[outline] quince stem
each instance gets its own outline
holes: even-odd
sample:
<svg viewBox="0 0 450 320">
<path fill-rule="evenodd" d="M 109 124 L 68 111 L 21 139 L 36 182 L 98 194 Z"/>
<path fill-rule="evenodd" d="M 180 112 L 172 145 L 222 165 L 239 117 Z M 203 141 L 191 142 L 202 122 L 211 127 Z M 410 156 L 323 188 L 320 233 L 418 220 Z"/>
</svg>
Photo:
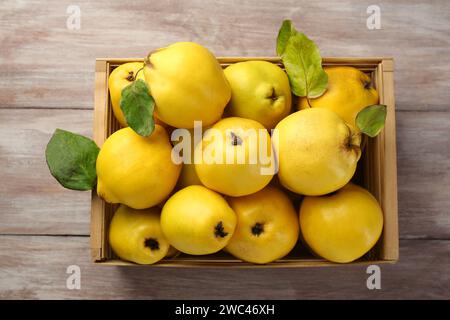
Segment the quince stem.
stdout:
<svg viewBox="0 0 450 320">
<path fill-rule="evenodd" d="M 139 69 L 136 73 L 134 78 L 136 78 L 133 80 L 136 80 L 138 76 L 139 72 L 141 72 L 143 70 L 144 66 L 143 67 Z"/>
</svg>

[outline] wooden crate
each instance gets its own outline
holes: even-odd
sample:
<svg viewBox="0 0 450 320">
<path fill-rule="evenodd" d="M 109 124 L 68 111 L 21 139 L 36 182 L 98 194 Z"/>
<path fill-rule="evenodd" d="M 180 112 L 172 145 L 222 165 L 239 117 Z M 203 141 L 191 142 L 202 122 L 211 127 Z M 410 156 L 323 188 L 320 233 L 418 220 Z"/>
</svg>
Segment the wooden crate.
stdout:
<svg viewBox="0 0 450 320">
<path fill-rule="evenodd" d="M 392 58 L 324 58 L 322 63 L 326 66 L 353 66 L 371 75 L 380 97 L 380 103 L 387 105 L 387 116 L 385 128 L 376 138 L 366 138 L 364 149 L 353 181 L 365 187 L 374 195 L 381 205 L 384 215 L 384 225 L 383 232 L 378 242 L 371 251 L 359 260 L 349 264 L 336 264 L 314 256 L 310 254 L 303 244 L 299 242 L 297 246 L 287 257 L 266 265 L 257 265 L 240 261 L 223 252 L 205 256 L 190 256 L 182 254 L 174 258 L 165 259 L 152 266 L 189 267 L 244 267 L 251 268 L 274 267 L 314 267 L 321 266 L 392 263 L 398 260 L 399 255 L 397 197 L 396 138 L 393 62 Z M 110 72 L 116 67 L 123 63 L 135 61 L 144 61 L 140 58 L 116 59 L 105 58 L 96 60 L 95 81 L 95 101 L 93 138 L 100 147 L 107 137 L 121 127 L 113 115 L 108 88 L 108 80 Z M 94 262 L 103 265 L 135 265 L 135 264 L 119 260 L 112 251 L 108 242 L 108 226 L 117 205 L 112 205 L 99 198 L 94 190 L 92 194 L 91 217 L 91 255 Z M 280 59 L 271 57 L 224 57 L 218 59 L 223 67 L 240 61 L 257 60 L 265 60 L 281 66 Z"/>
</svg>

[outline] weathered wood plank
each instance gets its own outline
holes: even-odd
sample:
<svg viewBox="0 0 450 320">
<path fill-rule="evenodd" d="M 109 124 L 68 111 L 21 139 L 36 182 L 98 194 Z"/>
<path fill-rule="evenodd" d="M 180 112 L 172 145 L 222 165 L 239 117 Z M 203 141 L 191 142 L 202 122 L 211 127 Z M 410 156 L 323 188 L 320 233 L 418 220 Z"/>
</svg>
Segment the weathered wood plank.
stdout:
<svg viewBox="0 0 450 320">
<path fill-rule="evenodd" d="M 450 128 L 450 112 L 399 112 L 397 120 L 397 145 L 400 227 L 402 238 L 427 238 L 431 237 L 443 239 L 450 239 Z"/>
<path fill-rule="evenodd" d="M 1 179 L 0 188 L 0 233 L 79 234 L 89 234 L 88 224 L 90 217 L 90 193 L 73 191 L 62 188 L 50 174 L 46 164 L 45 155 L 45 146 L 56 128 L 61 128 L 89 136 L 92 134 L 92 112 L 84 110 L 53 110 L 49 109 L 35 110 L 13 110 L 1 109 L 0 114 L 0 175 Z"/>
<path fill-rule="evenodd" d="M 95 57 L 141 57 L 151 50 L 181 40 L 189 40 L 201 43 L 210 48 L 215 54 L 223 56 L 274 55 L 275 37 L 281 22 L 285 18 L 291 18 L 297 26 L 317 42 L 324 56 L 393 56 L 396 61 L 396 88 L 398 109 L 411 110 L 448 110 L 450 95 L 447 85 L 450 74 L 450 41 L 449 36 L 450 4 L 447 0 L 427 1 L 378 1 L 381 11 L 381 30 L 370 30 L 366 27 L 367 9 L 374 2 L 352 0 L 347 2 L 331 1 L 290 0 L 281 2 L 270 0 L 232 1 L 174 0 L 169 2 L 137 0 L 132 3 L 117 1 L 101 0 L 95 1 L 81 0 L 76 2 L 81 10 L 81 30 L 69 30 L 66 26 L 68 4 L 57 0 L 46 0 L 45 5 L 40 1 L 20 1 L 6 0 L 0 2 L 0 100 L 0 107 L 84 108 L 91 109 L 93 105 L 93 81 L 94 61 Z"/>
<path fill-rule="evenodd" d="M 298 269 L 271 269 L 249 270 L 203 269 L 201 273 L 194 269 L 136 267 L 112 267 L 92 265 L 89 261 L 89 239 L 85 237 L 0 236 L 0 299 L 22 298 L 59 299 L 75 298 L 90 299 L 161 299 L 165 298 L 216 299 L 301 299 L 315 298 L 344 299 L 354 298 L 363 299 L 395 299 L 450 298 L 450 241 L 422 240 L 401 240 L 401 260 L 396 265 L 381 265 L 381 290 L 368 290 L 366 286 L 367 275 L 365 266 L 351 266 Z M 78 265 L 81 269 L 81 290 L 67 290 L 66 285 L 66 270 L 69 265 Z"/>
<path fill-rule="evenodd" d="M 0 176 L 2 180 L 0 187 L 0 234 L 58 234 L 89 235 L 89 226 L 90 194 L 86 192 L 69 191 L 62 188 L 50 175 L 45 162 L 44 152 L 46 144 L 55 128 L 60 127 L 90 136 L 92 123 L 92 111 L 84 110 L 56 110 L 44 109 L 40 110 L 2 109 L 0 115 Z M 399 206 L 400 238 L 427 238 L 450 239 L 450 197 L 450 139 L 450 112 L 398 112 L 397 117 Z"/>
</svg>

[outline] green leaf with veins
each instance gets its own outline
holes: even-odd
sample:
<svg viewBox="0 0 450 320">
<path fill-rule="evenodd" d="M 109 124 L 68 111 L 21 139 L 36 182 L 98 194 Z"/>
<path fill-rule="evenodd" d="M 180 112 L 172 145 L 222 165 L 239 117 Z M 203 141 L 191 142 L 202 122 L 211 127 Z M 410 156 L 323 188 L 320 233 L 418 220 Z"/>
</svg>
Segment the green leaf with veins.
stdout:
<svg viewBox="0 0 450 320">
<path fill-rule="evenodd" d="M 280 28 L 277 38 L 277 44 L 276 51 L 278 55 L 278 56 L 282 56 L 285 50 L 288 41 L 292 34 L 296 33 L 297 32 L 293 26 L 291 20 L 284 20 Z"/>
<path fill-rule="evenodd" d="M 146 83 L 141 79 L 137 79 L 132 83 L 125 87 L 122 92 L 120 103 L 121 110 L 123 111 L 127 124 L 137 133 L 142 136 L 148 136 L 153 132 L 155 125 L 153 115 L 155 102 L 150 94 Z"/>
<path fill-rule="evenodd" d="M 356 119 L 356 124 L 363 134 L 364 133 L 370 137 L 374 137 L 378 135 L 383 128 L 384 127 L 387 113 L 387 109 L 386 105 L 376 104 L 378 105 L 374 105 L 368 106 L 363 109 L 357 114 Z"/>
<path fill-rule="evenodd" d="M 290 36 L 283 54 L 282 55 L 282 60 L 289 78 L 292 92 L 296 95 L 301 97 L 316 98 L 322 95 L 326 90 L 328 82 L 328 76 L 322 68 L 322 59 L 318 48 L 312 40 L 302 33 L 295 32 Z"/>
<path fill-rule="evenodd" d="M 47 145 L 45 153 L 48 167 L 51 173 L 61 185 L 68 189 L 79 190 L 89 190 L 93 189 L 96 183 L 96 160 L 100 149 L 98 147 L 95 142 L 88 138 L 65 130 L 56 129 Z"/>
</svg>

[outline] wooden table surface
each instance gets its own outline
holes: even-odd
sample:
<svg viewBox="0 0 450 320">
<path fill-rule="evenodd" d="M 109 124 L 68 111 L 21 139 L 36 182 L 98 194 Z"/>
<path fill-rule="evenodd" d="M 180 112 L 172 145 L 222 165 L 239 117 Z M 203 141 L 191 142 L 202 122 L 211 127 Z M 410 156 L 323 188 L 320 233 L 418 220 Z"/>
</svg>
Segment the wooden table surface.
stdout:
<svg viewBox="0 0 450 320">
<path fill-rule="evenodd" d="M 450 298 L 450 2 L 445 0 L 371 1 L 367 0 L 329 1 L 272 0 L 230 1 L 179 0 L 161 1 L 121 1 L 1 0 L 0 5 L 0 298 L 237 298 L 367 298 L 371 299 L 400 298 Z M 398 175 L 400 241 L 400 263 L 381 266 L 381 290 L 368 290 L 366 268 L 362 266 L 351 266 L 304 269 L 268 269 L 252 270 L 101 267 L 91 264 L 89 246 L 90 193 L 64 190 L 49 174 L 44 157 L 45 146 L 57 126 L 89 136 L 92 132 L 94 63 L 96 57 L 144 57 L 150 50 L 181 40 L 196 41 L 208 47 L 218 56 L 274 56 L 275 40 L 281 21 L 288 17 L 318 44 L 323 56 L 394 56 L 397 115 Z M 370 30 L 366 27 L 367 7 L 375 3 L 381 8 L 381 30 Z M 69 290 L 66 286 L 68 265 L 78 265 L 81 269 L 81 290 Z M 67 7 L 78 4 L 81 14 L 80 30 L 67 29 Z"/>
</svg>

